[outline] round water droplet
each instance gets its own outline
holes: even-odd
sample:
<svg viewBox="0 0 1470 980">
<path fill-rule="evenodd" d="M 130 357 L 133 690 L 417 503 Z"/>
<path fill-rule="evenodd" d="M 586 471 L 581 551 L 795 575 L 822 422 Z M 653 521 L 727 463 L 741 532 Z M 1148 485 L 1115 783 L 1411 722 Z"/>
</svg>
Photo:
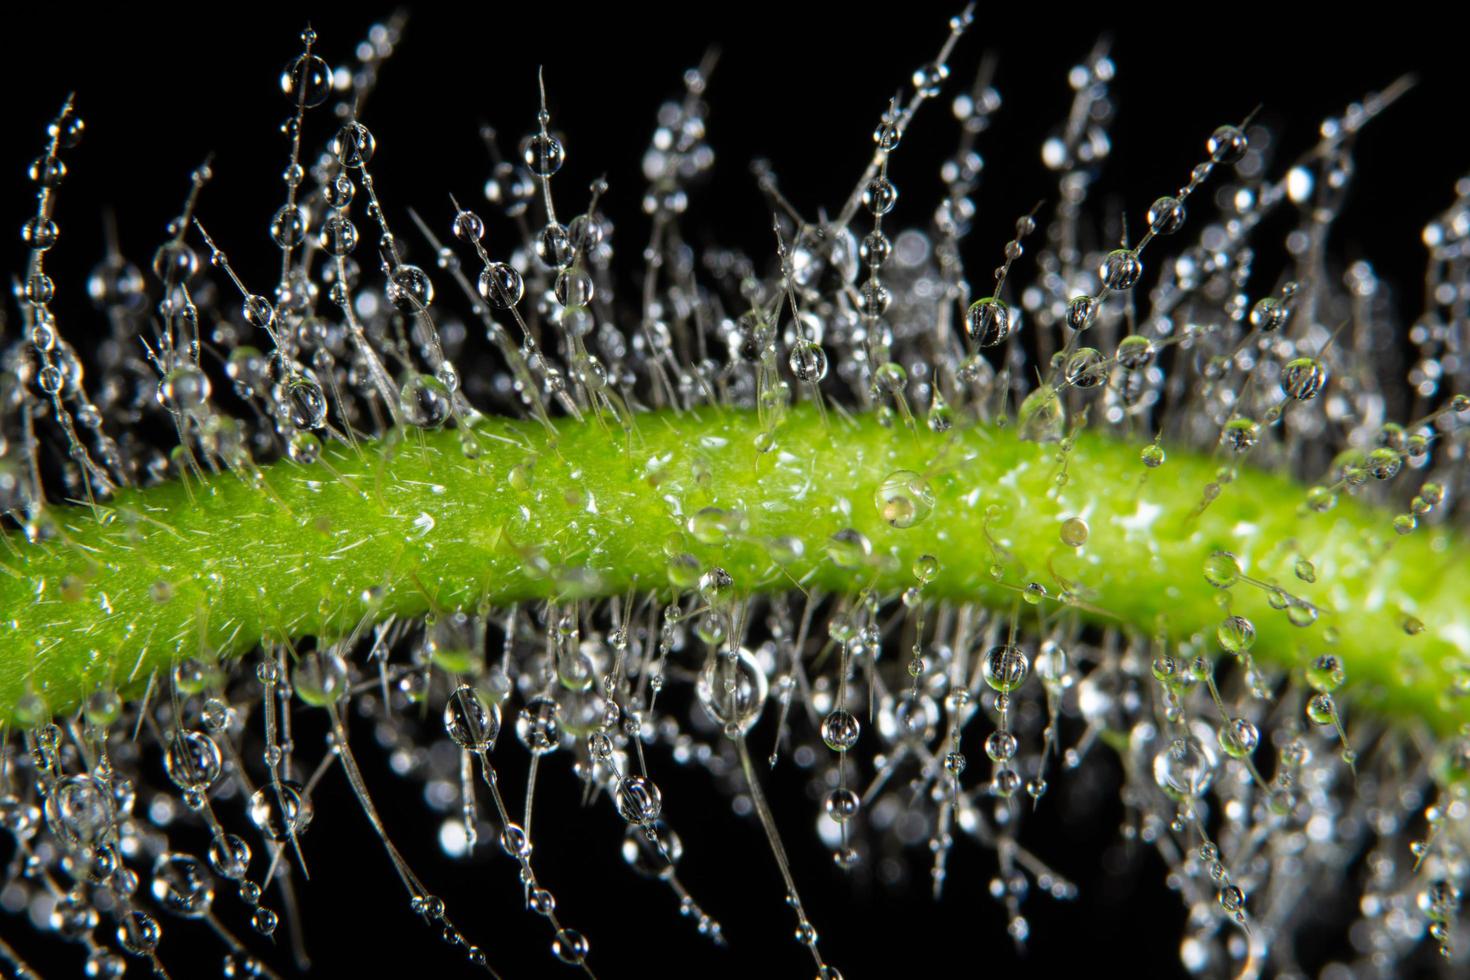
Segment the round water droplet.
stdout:
<svg viewBox="0 0 1470 980">
<path fill-rule="evenodd" d="M 1181 736 L 1174 739 L 1155 755 L 1152 768 L 1156 783 L 1169 797 L 1181 802 L 1197 799 L 1208 789 L 1213 779 L 1217 761 L 1211 749 L 1194 736 Z"/>
<path fill-rule="evenodd" d="M 1002 763 L 1007 762 L 1016 756 L 1018 748 L 1018 742 L 1016 738 L 1010 731 L 998 730 L 988 736 L 985 743 L 986 754 L 992 761 Z"/>
<path fill-rule="evenodd" d="M 647 824 L 657 819 L 661 812 L 662 804 L 661 793 L 653 782 L 640 775 L 627 775 L 620 780 L 616 792 L 616 804 L 621 815 L 627 822 L 635 824 Z"/>
<path fill-rule="evenodd" d="M 900 470 L 889 474 L 880 484 L 875 494 L 875 504 L 881 518 L 894 528 L 909 528 L 925 520 L 932 512 L 934 504 L 934 495 L 926 479 L 913 471 Z"/>
<path fill-rule="evenodd" d="M 1255 627 L 1250 620 L 1242 616 L 1230 616 L 1217 627 L 1217 639 L 1224 650 L 1233 654 L 1241 654 L 1247 652 L 1255 641 Z"/>
<path fill-rule="evenodd" d="M 460 685 L 447 699 L 443 714 L 443 722 L 447 735 L 460 747 L 473 752 L 484 752 L 489 750 L 498 736 L 500 725 L 500 710 L 498 705 L 491 705 L 470 685 Z"/>
<path fill-rule="evenodd" d="M 123 912 L 116 934 L 119 943 L 126 952 L 142 957 L 151 955 L 159 943 L 162 931 L 156 919 L 144 912 L 136 910 Z"/>
<path fill-rule="evenodd" d="M 1309 401 L 1317 395 L 1325 382 L 1327 375 L 1326 366 L 1319 360 L 1308 357 L 1299 357 L 1288 362 L 1283 368 L 1281 382 L 1283 390 L 1296 401 Z"/>
<path fill-rule="evenodd" d="M 823 380 L 828 372 L 828 358 L 821 346 L 810 342 L 800 341 L 792 346 L 789 356 L 789 365 L 792 372 L 800 381 L 815 384 Z"/>
<path fill-rule="evenodd" d="M 553 940 L 552 949 L 555 956 L 565 963 L 576 965 L 585 961 L 589 951 L 589 943 L 583 935 L 575 930 L 563 928 L 557 931 Z"/>
<path fill-rule="evenodd" d="M 1340 659 L 1334 654 L 1324 654 L 1315 658 L 1307 668 L 1306 677 L 1309 686 L 1316 691 L 1329 694 L 1339 689 L 1345 680 L 1345 669 Z"/>
<path fill-rule="evenodd" d="M 165 754 L 165 767 L 170 780 L 181 789 L 204 793 L 215 781 L 221 772 L 222 758 L 218 746 L 208 734 L 196 731 L 176 731 L 168 739 Z"/>
<path fill-rule="evenodd" d="M 314 809 L 309 797 L 304 796 L 302 788 L 299 784 L 289 781 L 282 781 L 278 784 L 272 783 L 261 786 L 251 797 L 248 811 L 251 820 L 259 830 L 274 841 L 283 842 L 305 832 L 314 814 Z M 214 849 L 212 844 L 211 857 L 213 863 Z"/>
<path fill-rule="evenodd" d="M 452 406 L 452 393 L 438 377 L 424 373 L 414 373 L 400 388 L 400 407 L 407 422 L 421 428 L 438 428 L 448 420 Z"/>
<path fill-rule="evenodd" d="M 208 861 L 215 872 L 228 879 L 238 880 L 244 877 L 251 858 L 251 850 L 244 840 L 234 834 L 223 834 L 212 839 L 208 851 Z"/>
<path fill-rule="evenodd" d="M 1326 726 L 1334 724 L 1336 719 L 1336 709 L 1334 699 L 1330 693 L 1320 692 L 1309 698 L 1306 708 L 1306 715 L 1314 724 Z"/>
<path fill-rule="evenodd" d="M 1137 334 L 1124 337 L 1119 343 L 1116 355 L 1117 362 L 1127 370 L 1137 370 L 1146 366 L 1152 361 L 1155 352 L 1153 342 L 1148 338 Z"/>
<path fill-rule="evenodd" d="M 621 849 L 624 860 L 640 875 L 651 878 L 666 878 L 672 875 L 683 853 L 682 841 L 675 832 L 661 821 L 654 821 L 645 825 L 630 825 L 625 833 Z"/>
<path fill-rule="evenodd" d="M 183 853 L 164 853 L 154 862 L 151 894 L 166 911 L 189 918 L 201 917 L 209 913 L 215 894 L 213 880 L 207 868 L 198 858 Z"/>
<path fill-rule="evenodd" d="M 1221 724 L 1217 734 L 1217 739 L 1222 750 L 1233 758 L 1245 758 L 1253 752 L 1259 741 L 1259 732 L 1256 726 L 1245 718 L 1236 718 Z"/>
<path fill-rule="evenodd" d="M 291 678 L 295 695 L 306 704 L 316 707 L 324 707 L 337 701 L 347 694 L 349 683 L 348 669 L 345 660 L 334 650 L 322 651 L 313 651 L 301 657 Z"/>
<path fill-rule="evenodd" d="M 1236 558 L 1233 554 L 1225 551 L 1216 551 L 1207 558 L 1204 565 L 1204 576 L 1207 582 L 1216 588 L 1227 589 L 1231 587 L 1239 580 L 1241 571 Z"/>
<path fill-rule="evenodd" d="M 868 538 L 851 527 L 834 533 L 828 540 L 826 550 L 828 556 L 838 567 L 850 569 L 859 567 L 868 561 L 872 553 L 872 546 Z"/>
<path fill-rule="evenodd" d="M 561 730 L 559 716 L 561 706 L 552 698 L 538 697 L 530 700 L 518 713 L 515 727 L 517 738 L 533 755 L 544 755 L 555 751 L 560 746 Z"/>
<path fill-rule="evenodd" d="M 1143 264 L 1137 252 L 1130 249 L 1120 248 L 1109 252 L 1100 265 L 1098 273 L 1101 280 L 1109 289 L 1119 291 L 1131 289 L 1137 283 L 1143 272 Z"/>
<path fill-rule="evenodd" d="M 965 324 L 968 337 L 981 347 L 995 346 L 1005 341 L 1012 333 L 1012 319 L 1010 310 L 1006 303 L 997 297 L 991 296 L 982 298 L 972 303 L 967 312 Z"/>
<path fill-rule="evenodd" d="M 990 648 L 986 653 L 982 669 L 984 679 L 991 688 L 1003 694 L 1008 694 L 1020 688 L 1026 679 L 1029 671 L 1029 662 L 1025 653 L 1017 646 L 1010 644 L 1002 644 Z"/>
<path fill-rule="evenodd" d="M 375 139 L 366 126 L 359 122 L 353 121 L 341 127 L 331 141 L 330 149 L 344 167 L 355 169 L 363 168 L 371 160 L 376 148 Z"/>
<path fill-rule="evenodd" d="M 769 690 L 768 680 L 751 651 L 741 647 L 734 658 L 724 655 L 709 656 L 696 681 L 696 695 L 706 714 L 729 734 L 744 734 L 751 730 L 761 715 Z"/>
<path fill-rule="evenodd" d="M 1080 347 L 1067 358 L 1064 374 L 1067 383 L 1079 389 L 1091 389 L 1106 382 L 1108 375 L 1106 360 L 1097 349 L 1089 347 Z"/>
<path fill-rule="evenodd" d="M 845 753 L 855 745 L 860 735 L 860 723 L 854 715 L 845 709 L 838 708 L 826 715 L 821 724 L 821 735 L 825 744 L 835 752 Z"/>
<path fill-rule="evenodd" d="M 432 282 L 425 271 L 417 265 L 403 264 L 392 270 L 386 290 L 387 299 L 401 312 L 411 314 L 425 310 L 433 302 L 434 292 Z"/>
<path fill-rule="evenodd" d="M 44 800 L 44 810 L 46 821 L 52 832 L 72 846 L 89 846 L 103 839 L 112 829 L 114 817 L 114 798 L 108 787 L 100 781 L 88 775 L 71 775 L 58 780 Z"/>
<path fill-rule="evenodd" d="M 1217 128 L 1207 140 L 1207 152 L 1214 163 L 1228 164 L 1237 162 L 1243 158 L 1248 148 L 1248 140 L 1245 133 L 1237 126 L 1226 124 Z"/>
<path fill-rule="evenodd" d="M 293 105 L 314 108 L 326 101 L 332 90 L 332 72 L 324 60 L 314 55 L 302 54 L 292 61 L 282 72 L 280 82 L 282 92 Z"/>
<path fill-rule="evenodd" d="M 565 162 L 565 153 L 562 143 L 556 138 L 548 134 L 538 133 L 526 138 L 522 143 L 521 152 L 523 161 L 534 175 L 544 178 L 550 177 L 559 171 Z"/>
<path fill-rule="evenodd" d="M 1086 544 L 1090 531 L 1089 527 L 1086 521 L 1080 517 L 1070 517 L 1062 522 L 1059 532 L 1059 538 L 1066 547 L 1079 548 Z"/>
<path fill-rule="evenodd" d="M 507 309 L 518 304 L 524 293 L 524 282 L 519 272 L 509 264 L 501 262 L 488 264 L 482 271 L 477 282 L 477 291 L 497 309 Z"/>
<path fill-rule="evenodd" d="M 1186 210 L 1184 204 L 1179 198 L 1171 196 L 1163 196 L 1156 199 L 1150 207 L 1146 216 L 1151 231 L 1157 235 L 1169 235 L 1177 231 L 1184 223 Z"/>
</svg>

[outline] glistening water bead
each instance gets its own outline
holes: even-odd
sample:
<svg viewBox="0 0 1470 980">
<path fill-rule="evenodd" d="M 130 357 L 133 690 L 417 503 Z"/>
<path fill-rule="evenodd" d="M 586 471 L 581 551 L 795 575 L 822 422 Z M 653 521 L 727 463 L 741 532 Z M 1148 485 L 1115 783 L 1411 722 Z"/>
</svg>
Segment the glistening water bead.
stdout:
<svg viewBox="0 0 1470 980">
<path fill-rule="evenodd" d="M 1196 144 L 1195 166 L 1121 216 L 1090 201 L 1110 149 L 1112 62 L 1100 48 L 1067 75 L 1074 101 L 1041 156 L 1060 182 L 1061 201 L 1018 215 L 993 272 L 967 246 L 999 95 L 982 76 L 953 102 L 962 144 L 939 165 L 943 203 L 913 228 L 888 163 L 923 146 L 911 129 L 940 95 L 968 10 L 870 128 L 874 156 L 837 205 L 803 219 L 765 163 L 756 178 L 776 216 L 770 257 L 709 247 L 687 226 L 715 154 L 705 135 L 706 65 L 658 112 L 641 201 L 655 231 L 632 278 L 616 267 L 606 182 L 564 187 L 578 133 L 556 130 L 545 96 L 505 147 L 490 130 L 484 217 L 454 200 L 403 216 L 378 171 L 370 95 L 399 26 L 376 25 L 349 67 L 329 67 L 309 29 L 278 81 L 289 111 L 281 196 L 258 220 L 277 281 L 246 279 L 200 222 L 232 200 L 200 166 L 146 273 L 112 254 L 85 284 L 110 334 L 78 355 L 47 260 L 66 240 L 53 214 L 81 125 L 68 102 L 28 170 L 37 202 L 18 236 L 30 256 L 16 277 L 19 331 L 0 364 L 0 507 L 15 526 L 0 557 L 0 704 L 5 712 L 0 823 L 27 858 L 2 902 L 72 944 L 92 975 L 118 975 L 127 955 L 166 971 L 172 919 L 206 918 L 227 951 L 226 974 L 265 972 L 215 908 L 230 902 L 259 937 L 298 925 L 290 885 L 333 836 L 316 832 L 315 786 L 339 766 L 415 916 L 478 968 L 519 938 L 471 939 L 484 920 L 449 907 L 391 841 L 357 752 L 384 751 L 393 775 L 432 803 L 443 853 L 457 861 L 498 846 L 551 955 L 594 975 L 595 909 L 553 892 L 540 857 L 569 840 L 548 821 L 611 819 L 624 864 L 659 885 L 698 934 L 718 943 L 728 891 L 690 871 L 674 826 L 704 804 L 664 775 L 672 765 L 703 766 L 757 825 L 750 883 L 789 911 L 785 951 L 836 979 L 786 845 L 813 816 L 834 873 L 943 888 L 968 867 L 951 854 L 974 839 L 998 852 L 997 897 L 1013 942 L 1028 941 L 1027 896 L 1078 891 L 1016 837 L 1026 817 L 1095 752 L 1117 753 L 1129 838 L 1155 842 L 1190 913 L 1179 950 L 1191 971 L 1295 970 L 1306 910 L 1346 907 L 1362 973 L 1403 967 L 1419 940 L 1457 957 L 1470 760 L 1462 484 L 1470 359 L 1458 357 L 1466 194 L 1427 227 L 1426 311 L 1409 333 L 1413 416 L 1400 423 L 1392 360 L 1374 355 L 1393 328 L 1368 261 L 1334 272 L 1332 228 L 1363 129 L 1398 93 L 1373 93 L 1322 126 L 1317 150 L 1279 168 L 1258 124 L 1222 125 Z M 532 805 L 551 768 L 575 775 L 588 806 L 567 811 Z M 806 781 L 808 794 L 772 802 L 762 788 L 772 765 Z M 507 751 L 534 759 L 523 795 L 496 770 Z M 1324 903 L 1361 883 L 1342 869 L 1372 870 L 1360 901 Z M 1308 249 L 1258 244 L 1281 226 Z M 300 737 L 306 718 L 328 729 L 326 745 Z"/>
</svg>

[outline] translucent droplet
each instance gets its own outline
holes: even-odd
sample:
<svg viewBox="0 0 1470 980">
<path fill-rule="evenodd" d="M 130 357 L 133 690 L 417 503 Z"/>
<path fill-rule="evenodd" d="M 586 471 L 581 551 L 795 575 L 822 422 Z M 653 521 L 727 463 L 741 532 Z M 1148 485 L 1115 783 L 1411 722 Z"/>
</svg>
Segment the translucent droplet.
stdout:
<svg viewBox="0 0 1470 980">
<path fill-rule="evenodd" d="M 409 264 L 401 264 L 391 272 L 385 293 L 391 304 L 401 312 L 408 314 L 422 312 L 432 303 L 434 296 L 433 284 L 426 272 L 418 266 Z"/>
<path fill-rule="evenodd" d="M 452 406 L 452 395 L 448 388 L 435 376 L 423 373 L 414 373 L 400 388 L 400 407 L 407 422 L 421 428 L 437 428 L 445 423 L 449 417 Z"/>
<path fill-rule="evenodd" d="M 616 804 L 621 815 L 627 822 L 637 824 L 647 824 L 657 819 L 661 812 L 662 804 L 661 793 L 653 782 L 642 776 L 634 774 L 623 777 L 619 782 L 616 792 Z"/>
<path fill-rule="evenodd" d="M 845 753 L 855 745 L 860 735 L 860 723 L 852 713 L 839 707 L 827 714 L 821 724 L 821 733 L 824 743 L 835 752 Z"/>
<path fill-rule="evenodd" d="M 307 828 L 314 814 L 314 809 L 309 797 L 304 796 L 301 785 L 290 781 L 282 781 L 261 786 L 250 798 L 249 815 L 252 823 L 270 839 L 281 842 L 302 834 Z"/>
<path fill-rule="evenodd" d="M 982 347 L 995 346 L 1003 342 L 1012 334 L 1012 319 L 1010 310 L 1006 303 L 997 297 L 991 296 L 982 298 L 972 303 L 968 310 L 965 323 L 967 335 L 977 344 Z"/>
<path fill-rule="evenodd" d="M 1098 274 L 1102 282 L 1111 290 L 1119 291 L 1131 289 L 1138 281 L 1143 271 L 1143 264 L 1137 252 L 1130 249 L 1120 248 L 1109 252 L 1100 265 Z"/>
<path fill-rule="evenodd" d="M 666 878 L 673 874 L 675 867 L 682 856 L 682 842 L 675 832 L 661 821 L 654 821 L 642 826 L 634 825 L 629 827 L 625 833 L 621 849 L 624 860 L 639 874 L 651 878 Z"/>
<path fill-rule="evenodd" d="M 1179 198 L 1171 196 L 1163 196 L 1156 199 L 1147 212 L 1146 219 L 1152 232 L 1158 235 L 1174 234 L 1183 224 L 1185 219 L 1185 206 Z"/>
<path fill-rule="evenodd" d="M 295 693 L 304 703 L 316 707 L 324 707 L 335 702 L 346 695 L 349 682 L 348 670 L 345 660 L 334 650 L 309 652 L 300 659 L 291 678 Z"/>
<path fill-rule="evenodd" d="M 460 685 L 447 699 L 443 714 L 443 723 L 447 734 L 460 747 L 473 752 L 484 752 L 489 750 L 498 736 L 500 725 L 500 706 L 488 704 L 474 688 L 468 685 Z"/>
<path fill-rule="evenodd" d="M 1134 334 L 1123 338 L 1119 343 L 1116 355 L 1117 362 L 1127 370 L 1138 370 L 1148 365 L 1154 357 L 1154 346 L 1151 340 L 1144 336 Z"/>
<path fill-rule="evenodd" d="M 913 471 L 900 470 L 889 474 L 880 484 L 875 494 L 875 504 L 882 519 L 894 528 L 909 528 L 925 520 L 932 512 L 935 498 L 927 480 Z"/>
<path fill-rule="evenodd" d="M 850 569 L 859 567 L 868 561 L 872 553 L 872 546 L 868 538 L 851 527 L 834 533 L 828 540 L 826 550 L 828 556 L 838 567 Z"/>
<path fill-rule="evenodd" d="M 544 755 L 556 750 L 560 746 L 561 732 L 559 717 L 560 706 L 553 698 L 537 697 L 529 701 L 518 713 L 516 721 L 516 737 L 533 755 Z"/>
<path fill-rule="evenodd" d="M 1044 443 L 1058 441 L 1063 437 L 1066 418 L 1065 411 L 1055 390 L 1048 385 L 1042 385 L 1027 396 L 1022 402 L 1017 414 L 1017 434 L 1024 440 Z"/>
<path fill-rule="evenodd" d="M 1307 668 L 1306 679 L 1310 687 L 1316 691 L 1329 694 L 1336 691 L 1345 682 L 1345 669 L 1340 659 L 1334 654 L 1324 654 L 1315 658 Z"/>
<path fill-rule="evenodd" d="M 1067 358 L 1064 374 L 1067 383 L 1079 389 L 1090 389 L 1105 383 L 1108 375 L 1105 358 L 1097 349 L 1089 347 L 1080 347 Z"/>
<path fill-rule="evenodd" d="M 990 648 L 985 655 L 982 670 L 986 683 L 999 693 L 1008 694 L 1020 688 L 1026 679 L 1029 671 L 1029 662 L 1025 653 L 1017 646 L 1010 644 L 1002 644 Z"/>
<path fill-rule="evenodd" d="M 1059 538 L 1066 547 L 1079 548 L 1086 544 L 1090 531 L 1089 527 L 1086 521 L 1080 517 L 1070 517 L 1062 522 L 1059 532 Z"/>
<path fill-rule="evenodd" d="M 174 732 L 168 739 L 165 754 L 165 767 L 170 780 L 181 789 L 204 793 L 215 781 L 221 772 L 222 758 L 218 746 L 208 734 L 196 731 Z"/>
<path fill-rule="evenodd" d="M 1213 779 L 1217 762 L 1209 747 L 1193 736 L 1182 736 L 1174 739 L 1154 756 L 1153 772 L 1156 783 L 1171 798 L 1182 802 L 1196 799 L 1208 789 Z"/>
<path fill-rule="evenodd" d="M 282 73 L 280 83 L 282 92 L 293 105 L 299 105 L 305 108 L 315 108 L 327 100 L 332 90 L 332 72 L 323 59 L 314 55 L 302 54 L 292 61 Z"/>
<path fill-rule="evenodd" d="M 1300 357 L 1287 362 L 1282 371 L 1282 387 L 1289 396 L 1298 401 L 1308 401 L 1316 396 L 1326 381 L 1327 373 L 1325 365 L 1318 359 L 1307 357 Z"/>
<path fill-rule="evenodd" d="M 768 681 L 754 655 L 742 646 L 734 658 L 722 655 L 710 656 L 696 681 L 696 695 L 706 714 L 729 733 L 744 734 L 754 727 L 762 712 L 769 690 Z"/>
<path fill-rule="evenodd" d="M 1235 555 L 1225 551 L 1216 551 L 1207 558 L 1204 565 L 1204 577 L 1209 584 L 1217 588 L 1226 589 L 1231 587 L 1239 580 L 1241 572 Z"/>
<path fill-rule="evenodd" d="M 1259 732 L 1256 726 L 1245 718 L 1236 718 L 1221 724 L 1217 734 L 1217 739 L 1222 750 L 1233 758 L 1245 758 L 1253 752 L 1259 741 Z"/>
<path fill-rule="evenodd" d="M 74 846 L 89 846 L 99 841 L 112 830 L 114 815 L 114 801 L 108 787 L 93 777 L 85 775 L 71 775 L 58 780 L 45 799 L 44 808 L 47 824 L 60 839 Z"/>
<path fill-rule="evenodd" d="M 214 886 L 212 877 L 202 861 L 190 855 L 179 853 L 160 854 L 154 863 L 151 893 L 157 902 L 168 911 L 181 916 L 193 918 L 208 915 L 214 898 Z"/>
<path fill-rule="evenodd" d="M 1242 616 L 1230 616 L 1217 627 L 1217 638 L 1222 648 L 1229 653 L 1238 654 L 1248 651 L 1255 641 L 1255 628 L 1250 620 Z"/>
<path fill-rule="evenodd" d="M 344 167 L 355 169 L 363 168 L 371 160 L 376 148 L 375 140 L 368 128 L 359 122 L 353 121 L 341 127 L 331 141 L 330 149 Z"/>
</svg>

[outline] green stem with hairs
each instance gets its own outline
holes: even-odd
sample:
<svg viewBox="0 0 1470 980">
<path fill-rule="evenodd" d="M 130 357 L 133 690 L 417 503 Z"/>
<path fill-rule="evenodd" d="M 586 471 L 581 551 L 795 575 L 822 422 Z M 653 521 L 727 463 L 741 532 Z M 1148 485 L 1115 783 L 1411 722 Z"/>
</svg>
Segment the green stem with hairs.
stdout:
<svg viewBox="0 0 1470 980">
<path fill-rule="evenodd" d="M 52 712 L 70 711 L 99 686 L 134 694 L 181 657 L 237 656 L 266 639 L 344 636 L 372 621 L 531 600 L 625 595 L 633 588 L 671 591 L 695 560 L 728 571 L 736 594 L 803 588 L 851 593 L 869 587 L 890 595 L 914 585 L 914 559 L 933 554 L 940 570 L 922 591 L 929 598 L 980 603 L 1008 614 L 1028 582 L 1048 589 L 1040 612 L 1054 611 L 1061 596 L 1085 618 L 1147 636 L 1204 637 L 1208 653 L 1227 611 L 1253 620 L 1259 662 L 1296 670 L 1324 651 L 1337 653 L 1347 669 L 1350 703 L 1404 725 L 1422 722 L 1444 734 L 1464 723 L 1466 702 L 1451 695 L 1453 674 L 1470 655 L 1470 571 L 1464 534 L 1441 526 L 1398 537 L 1387 513 L 1345 498 L 1327 514 L 1305 510 L 1303 488 L 1285 478 L 1246 468 L 1201 512 L 1203 488 L 1216 478 L 1218 460 L 1179 451 L 1155 471 L 1141 466 L 1137 447 L 1083 431 L 1065 460 L 1067 480 L 1059 486 L 1059 447 L 1023 441 L 1009 428 L 971 424 L 943 433 L 885 428 L 870 414 L 851 419 L 800 408 L 788 412 L 768 453 L 756 449 L 762 425 L 751 411 L 640 414 L 631 433 L 597 423 L 560 422 L 555 437 L 533 422 L 483 420 L 464 451 L 465 431 L 397 432 L 384 439 L 330 447 L 313 465 L 283 461 L 261 468 L 255 481 L 233 473 L 121 492 L 102 507 L 48 506 L 36 542 L 11 532 L 0 549 L 0 719 L 12 721 L 23 695 L 36 694 Z M 1321 610 L 1315 625 L 1299 628 L 1246 581 L 1222 591 L 1206 582 L 1203 566 L 1215 550 L 1232 551 L 1250 578 L 1276 582 Z M 934 496 L 933 511 L 909 528 L 890 527 L 874 500 L 884 478 L 901 469 L 922 474 Z M 852 527 L 873 545 L 856 564 L 829 556 L 830 535 Z M 1076 515 L 1088 524 L 1087 543 L 1075 549 L 1061 541 L 1062 521 Z M 736 516 L 702 520 L 692 535 L 688 519 L 709 506 Z M 1315 585 L 1292 575 L 1299 555 L 1315 564 Z"/>
</svg>

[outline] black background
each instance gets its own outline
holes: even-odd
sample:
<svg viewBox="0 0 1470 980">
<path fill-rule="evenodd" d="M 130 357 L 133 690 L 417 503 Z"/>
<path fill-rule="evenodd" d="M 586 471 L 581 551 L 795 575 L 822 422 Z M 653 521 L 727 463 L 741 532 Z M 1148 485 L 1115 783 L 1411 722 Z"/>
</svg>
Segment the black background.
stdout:
<svg viewBox="0 0 1470 980">
<path fill-rule="evenodd" d="M 448 231 L 448 192 L 476 201 L 488 169 L 476 124 L 491 122 L 509 143 L 534 125 L 536 65 L 545 65 L 554 125 L 565 134 L 569 161 L 554 185 L 564 208 L 581 209 L 588 181 L 606 172 L 624 279 L 631 277 L 647 232 L 639 165 L 659 102 L 681 93 L 680 75 L 714 42 L 723 50 L 707 95 L 716 177 L 693 196 L 687 234 L 769 252 L 769 216 L 746 168 L 756 155 L 772 160 L 787 195 L 807 213 L 840 207 L 872 149 L 870 133 L 887 100 L 937 48 L 956 5 L 787 4 L 567 5 L 420 6 L 363 117 L 379 141 L 372 169 L 401 239 L 417 241 L 405 214 L 411 205 Z M 1071 99 L 1064 74 L 1104 32 L 1112 35 L 1118 120 L 1098 196 L 1139 219 L 1150 200 L 1182 183 L 1211 129 L 1262 104 L 1286 158 L 1314 143 L 1320 118 L 1410 70 L 1422 84 L 1361 138 L 1357 186 L 1333 244 L 1341 256 L 1370 258 L 1399 291 L 1406 318 L 1417 312 L 1423 222 L 1451 201 L 1454 179 L 1470 169 L 1465 137 L 1467 72 L 1455 48 L 1465 24 L 1407 8 L 1391 17 L 1197 4 L 1148 11 L 1120 3 L 1073 9 L 1028 3 L 986 12 L 956 54 L 945 96 L 924 108 L 894 162 L 899 224 L 925 224 L 938 197 L 937 165 L 955 144 L 949 97 L 968 85 L 983 50 L 1001 54 L 996 83 L 1006 103 L 978 147 L 988 163 L 966 256 L 975 270 L 994 264 L 1016 215 L 1055 191 L 1038 151 Z M 87 10 L 55 2 L 0 17 L 0 230 L 0 256 L 17 272 L 25 259 L 17 230 L 34 207 L 24 172 L 65 93 L 75 89 L 88 136 L 69 156 L 57 217 L 63 235 L 47 264 L 64 298 L 54 304 L 64 333 L 80 347 L 102 324 L 81 287 L 103 247 L 102 209 L 115 211 L 124 251 L 143 268 L 183 198 L 190 169 L 213 150 L 215 175 L 198 212 L 247 278 L 272 276 L 278 255 L 266 231 L 283 193 L 285 103 L 276 80 L 309 16 L 329 63 L 342 63 L 380 9 L 250 6 Z M 817 805 L 787 769 L 770 787 L 825 954 L 850 977 L 933 976 L 945 960 L 960 964 L 950 976 L 1044 974 L 1112 962 L 1136 976 L 1174 975 L 1184 911 L 1152 853 L 1121 844 L 1114 765 L 1096 752 L 1086 775 L 1060 779 L 1022 839 L 1082 886 L 1080 899 L 1061 905 L 1035 894 L 1026 905 L 1033 936 L 1024 959 L 1012 952 L 1001 907 L 986 895 L 994 857 L 962 844 L 953 856 L 948 894 L 935 906 L 922 887 L 905 894 L 854 893 L 811 833 Z M 537 869 L 556 892 L 567 921 L 587 932 L 602 977 L 810 976 L 757 825 L 734 815 L 699 773 L 661 776 L 668 815 L 686 839 L 682 875 L 725 926 L 732 948 L 716 952 L 676 913 L 668 890 L 630 875 L 617 854 L 622 826 L 605 803 L 583 814 L 564 758 L 553 757 L 538 791 Z M 326 779 L 306 846 L 314 877 L 303 889 L 306 933 L 322 976 L 461 975 L 463 961 L 419 925 L 338 772 Z M 511 863 L 496 853 L 461 866 L 442 859 L 417 785 L 396 780 L 364 731 L 358 753 L 396 843 L 506 977 L 572 976 L 550 958 L 547 925 L 522 909 Z M 161 955 L 175 977 L 216 976 L 219 948 L 200 926 L 166 919 Z M 36 937 L 17 919 L 0 919 L 0 931 L 47 976 L 80 974 L 79 949 Z M 524 754 L 507 738 L 498 752 L 514 800 L 521 794 Z M 1342 950 L 1341 933 L 1325 927 L 1306 944 L 1309 967 Z M 317 147 L 330 132 L 327 109 L 307 118 L 307 146 Z M 216 904 L 224 920 L 248 933 L 234 897 L 223 890 Z"/>
</svg>

